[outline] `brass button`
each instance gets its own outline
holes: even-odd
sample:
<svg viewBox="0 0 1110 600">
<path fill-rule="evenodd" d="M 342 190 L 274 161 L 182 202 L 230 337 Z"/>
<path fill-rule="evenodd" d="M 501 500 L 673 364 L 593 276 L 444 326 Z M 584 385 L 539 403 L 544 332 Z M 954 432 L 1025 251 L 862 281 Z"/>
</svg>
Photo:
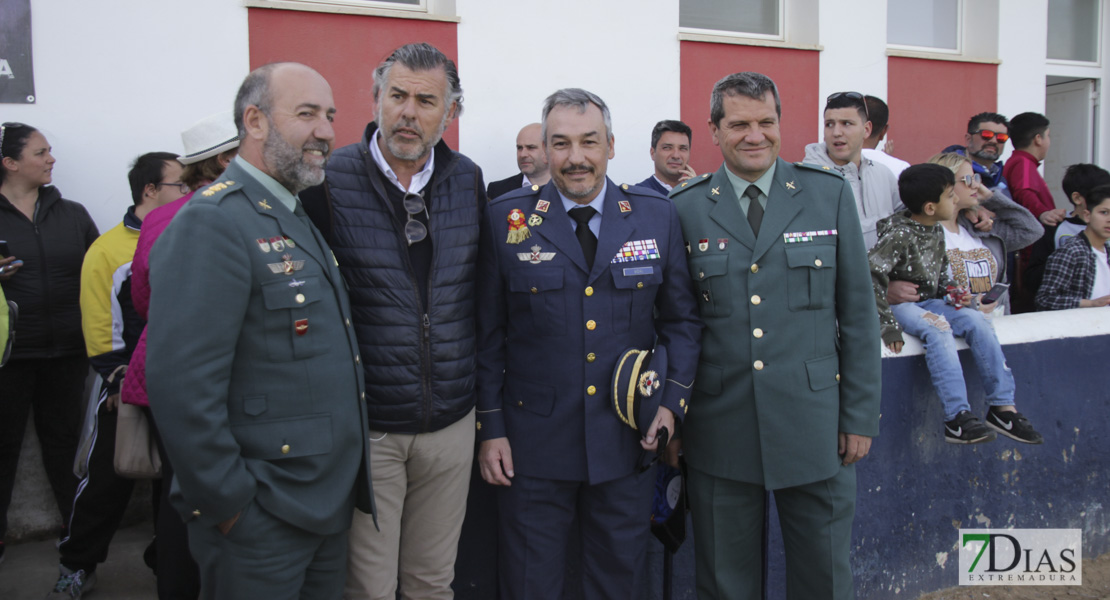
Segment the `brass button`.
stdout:
<svg viewBox="0 0 1110 600">
<path fill-rule="evenodd" d="M 836 381 L 839 382 L 841 378 L 839 372 L 835 377 Z"/>
<path fill-rule="evenodd" d="M 751 303 L 754 305 L 758 305 L 761 303 L 761 299 L 759 295 L 753 295 L 751 298 Z"/>
<path fill-rule="evenodd" d="M 760 270 L 758 264 L 752 264 L 750 268 L 751 273 L 756 273 Z"/>
<path fill-rule="evenodd" d="M 193 516 L 197 517 L 201 516 L 201 511 L 198 509 L 197 509 L 192 512 Z"/>
<path fill-rule="evenodd" d="M 764 333 L 762 329 L 760 328 L 755 328 L 753 331 L 753 336 L 758 339 L 763 337 Z"/>
<path fill-rule="evenodd" d="M 814 263 L 816 267 L 821 267 L 823 263 L 822 263 L 821 259 L 817 258 L 819 259 L 815 259 Z"/>
<path fill-rule="evenodd" d="M 289 453 L 291 449 L 289 445 L 288 444 L 281 446 L 281 453 L 283 454 L 287 454 Z"/>
<path fill-rule="evenodd" d="M 680 399 L 680 407 L 685 407 L 686 403 L 684 398 Z"/>
<path fill-rule="evenodd" d="M 703 272 L 699 272 L 699 279 L 704 279 L 705 277 L 705 273 Z"/>
<path fill-rule="evenodd" d="M 761 370 L 764 368 L 764 364 L 762 360 L 758 360 L 754 361 L 753 366 L 756 370 Z"/>
<path fill-rule="evenodd" d="M 591 396 L 595 395 L 597 390 L 595 386 L 592 385 L 587 388 L 587 394 Z"/>
<path fill-rule="evenodd" d="M 480 422 L 476 422 L 476 428 L 479 432 L 481 430 L 482 426 L 481 422 L 479 421 Z"/>
<path fill-rule="evenodd" d="M 596 328 L 596 322 L 593 320 L 588 320 L 586 324 L 586 328 L 591 331 L 595 330 Z"/>
<path fill-rule="evenodd" d="M 303 304 L 305 301 L 305 297 L 303 294 L 299 293 L 294 297 L 295 301 L 299 304 Z"/>
<path fill-rule="evenodd" d="M 643 282 L 637 282 L 636 286 L 638 290 L 639 289 L 643 289 L 644 285 Z"/>
<path fill-rule="evenodd" d="M 587 354 L 586 359 L 588 363 L 593 363 L 596 359 L 596 354 L 591 352 Z"/>
<path fill-rule="evenodd" d="M 536 294 L 538 293 L 538 289 L 536 287 L 532 287 L 531 286 L 530 291 L 532 294 Z"/>
<path fill-rule="evenodd" d="M 589 297 L 593 295 L 594 294 L 594 290 L 592 286 L 587 286 L 589 287 L 586 287 L 584 292 L 587 297 Z"/>
<path fill-rule="evenodd" d="M 523 403 L 522 401 L 518 401 L 517 405 L 523 407 Z"/>
</svg>

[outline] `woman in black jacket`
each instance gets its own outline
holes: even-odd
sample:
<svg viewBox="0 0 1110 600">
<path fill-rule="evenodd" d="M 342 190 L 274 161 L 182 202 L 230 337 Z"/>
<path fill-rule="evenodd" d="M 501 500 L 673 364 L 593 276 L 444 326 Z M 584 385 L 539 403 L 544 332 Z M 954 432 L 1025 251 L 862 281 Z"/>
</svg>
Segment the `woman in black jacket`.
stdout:
<svg viewBox="0 0 1110 600">
<path fill-rule="evenodd" d="M 8 250 L 0 261 L 0 284 L 8 300 L 16 301 L 20 310 L 10 362 L 0 370 L 0 540 L 7 531 L 7 517 L 24 430 L 32 406 L 45 469 L 65 527 L 72 504 L 77 480 L 72 472 L 82 416 L 82 396 L 88 368 L 82 333 L 79 300 L 80 274 L 85 251 L 100 234 L 83 205 L 63 199 L 57 189 L 50 186 L 55 160 L 45 136 L 33 127 L 17 123 L 0 124 L 0 240 L 6 241 Z M 0 541 L 0 559 L 4 550 Z"/>
</svg>

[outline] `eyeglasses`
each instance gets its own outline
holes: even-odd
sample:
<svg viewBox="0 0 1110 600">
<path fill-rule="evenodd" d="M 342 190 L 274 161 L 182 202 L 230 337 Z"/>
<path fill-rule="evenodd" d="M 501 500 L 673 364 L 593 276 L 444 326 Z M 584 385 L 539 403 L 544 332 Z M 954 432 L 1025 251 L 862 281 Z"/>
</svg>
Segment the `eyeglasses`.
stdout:
<svg viewBox="0 0 1110 600">
<path fill-rule="evenodd" d="M 969 175 L 965 175 L 959 179 L 964 182 L 966 186 L 973 188 L 977 188 L 981 183 L 982 179 L 981 174 L 976 173 Z"/>
<path fill-rule="evenodd" d="M 417 214 L 424 213 L 426 218 L 429 218 L 425 202 L 421 194 L 417 192 L 407 192 L 403 199 L 403 204 L 405 209 L 408 214 L 408 219 L 405 225 L 405 235 L 409 246 L 425 239 L 428 233 L 427 227 L 421 222 L 413 218 Z"/>
<path fill-rule="evenodd" d="M 828 105 L 842 98 L 846 98 L 849 100 L 855 101 L 863 110 L 866 118 L 869 120 L 869 113 L 864 95 L 857 92 L 849 91 L 845 92 L 837 92 L 827 96 L 826 109 L 827 110 Z"/>
<path fill-rule="evenodd" d="M 182 195 L 188 194 L 190 192 L 190 188 L 187 184 L 180 182 L 176 182 L 170 183 L 165 182 L 156 184 L 155 185 L 156 188 L 160 188 L 164 186 L 176 187 Z"/>
<path fill-rule="evenodd" d="M 980 130 L 975 132 L 970 132 L 970 135 L 974 135 L 978 134 L 983 140 L 997 139 L 998 143 L 1004 143 L 1011 137 L 1006 133 L 999 133 L 989 130 Z"/>
</svg>

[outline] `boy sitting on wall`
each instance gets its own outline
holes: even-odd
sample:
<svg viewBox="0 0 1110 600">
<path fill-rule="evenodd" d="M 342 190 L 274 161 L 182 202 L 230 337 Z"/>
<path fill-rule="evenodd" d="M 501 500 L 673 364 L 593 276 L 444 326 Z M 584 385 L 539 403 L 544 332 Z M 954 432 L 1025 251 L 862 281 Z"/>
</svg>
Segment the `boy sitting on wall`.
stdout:
<svg viewBox="0 0 1110 600">
<path fill-rule="evenodd" d="M 903 347 L 903 330 L 920 338 L 924 344 L 926 361 L 936 391 L 944 406 L 945 442 L 957 444 L 973 444 L 994 441 L 997 432 L 1023 443 L 1040 444 L 1044 439 L 1014 406 L 1014 380 L 992 326 L 983 314 L 970 306 L 972 299 L 965 289 L 956 288 L 950 276 L 943 231 L 939 223 L 952 217 L 956 209 L 955 178 L 951 169 L 937 164 L 919 164 L 907 168 L 899 177 L 899 194 L 907 209 L 879 222 L 878 241 L 869 253 L 873 283 L 876 295 L 883 343 L 897 354 Z M 971 413 L 954 335 L 963 336 L 970 347 L 990 405 L 985 424 Z M 888 284 L 892 279 L 909 281 L 918 285 L 922 301 L 889 305 L 886 298 Z"/>
</svg>

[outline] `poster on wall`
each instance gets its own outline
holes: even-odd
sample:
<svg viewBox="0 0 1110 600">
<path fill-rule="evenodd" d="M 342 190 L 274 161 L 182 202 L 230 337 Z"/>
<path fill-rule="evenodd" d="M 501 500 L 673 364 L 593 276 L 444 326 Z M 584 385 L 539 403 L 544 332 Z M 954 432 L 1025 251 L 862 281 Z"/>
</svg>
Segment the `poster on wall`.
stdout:
<svg viewBox="0 0 1110 600">
<path fill-rule="evenodd" d="M 0 0 L 0 103 L 15 104 L 30 104 L 35 102 L 35 95 L 32 59 L 31 16 L 30 0 Z"/>
</svg>

